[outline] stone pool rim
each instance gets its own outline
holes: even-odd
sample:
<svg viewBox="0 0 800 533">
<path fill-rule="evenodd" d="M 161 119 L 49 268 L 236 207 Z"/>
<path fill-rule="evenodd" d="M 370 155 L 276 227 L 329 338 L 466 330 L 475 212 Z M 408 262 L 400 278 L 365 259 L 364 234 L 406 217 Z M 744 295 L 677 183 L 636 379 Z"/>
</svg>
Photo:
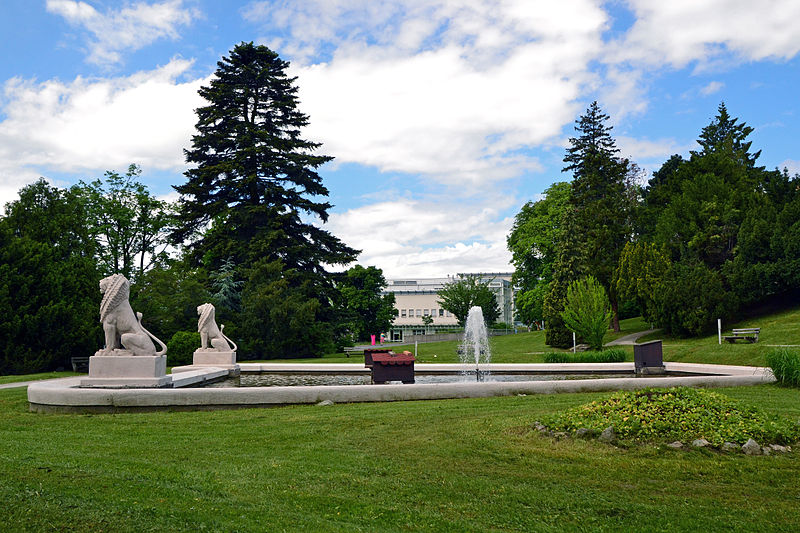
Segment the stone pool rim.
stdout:
<svg viewBox="0 0 800 533">
<path fill-rule="evenodd" d="M 90 389 L 78 387 L 81 377 L 36 382 L 28 385 L 28 399 L 31 412 L 62 413 L 199 410 L 269 407 L 291 404 L 315 404 L 327 400 L 337 403 L 348 403 L 472 398 L 482 397 L 627 390 L 651 387 L 669 387 L 682 386 L 712 388 L 755 385 L 776 382 L 769 368 L 742 366 L 665 362 L 666 372 L 679 375 L 664 377 L 634 377 L 634 363 L 502 364 L 481 365 L 481 369 L 493 372 L 540 373 L 600 373 L 619 372 L 628 376 L 587 380 L 414 384 L 296 386 L 221 388 L 196 387 L 203 382 L 219 378 L 228 371 L 212 367 L 193 373 L 191 381 L 186 373 L 176 374 L 176 387 L 153 389 Z M 349 364 L 241 363 L 241 373 L 286 373 L 300 371 L 310 373 L 364 373 L 363 365 Z M 421 373 L 452 372 L 460 370 L 462 365 L 436 364 L 419 364 L 416 371 Z"/>
</svg>

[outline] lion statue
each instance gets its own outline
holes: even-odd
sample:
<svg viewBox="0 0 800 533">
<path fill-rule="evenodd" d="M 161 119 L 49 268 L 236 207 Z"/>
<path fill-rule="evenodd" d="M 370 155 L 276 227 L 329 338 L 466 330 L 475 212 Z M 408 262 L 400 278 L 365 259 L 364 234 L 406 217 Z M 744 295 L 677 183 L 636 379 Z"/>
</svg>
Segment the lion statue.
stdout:
<svg viewBox="0 0 800 533">
<path fill-rule="evenodd" d="M 135 316 L 128 300 L 130 287 L 129 282 L 125 277 L 119 274 L 114 274 L 101 280 L 99 286 L 103 296 L 100 308 L 100 320 L 103 326 L 105 337 L 105 347 L 94 355 L 126 355 L 145 356 L 162 355 L 166 353 L 166 346 L 142 326 L 141 322 L 142 314 L 138 312 Z M 157 353 L 153 340 L 159 343 L 162 350 Z"/>
<path fill-rule="evenodd" d="M 224 352 L 231 351 L 231 346 L 233 346 L 233 351 L 237 351 L 237 345 L 223 334 L 224 325 L 218 327 L 215 320 L 215 307 L 210 303 L 205 303 L 197 307 L 197 312 L 199 316 L 198 323 L 198 331 L 201 336 L 201 350 L 217 351 Z"/>
</svg>

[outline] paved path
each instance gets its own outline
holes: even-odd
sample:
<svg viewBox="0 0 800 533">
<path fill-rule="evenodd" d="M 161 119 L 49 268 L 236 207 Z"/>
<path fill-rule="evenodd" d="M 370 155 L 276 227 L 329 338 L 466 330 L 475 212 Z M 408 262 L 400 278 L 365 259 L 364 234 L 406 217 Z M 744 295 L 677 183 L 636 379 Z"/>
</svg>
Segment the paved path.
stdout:
<svg viewBox="0 0 800 533">
<path fill-rule="evenodd" d="M 627 335 L 605 344 L 605 346 L 630 345 L 634 345 L 638 339 L 649 334 L 661 330 L 659 329 L 650 329 L 648 330 L 642 331 Z"/>
</svg>

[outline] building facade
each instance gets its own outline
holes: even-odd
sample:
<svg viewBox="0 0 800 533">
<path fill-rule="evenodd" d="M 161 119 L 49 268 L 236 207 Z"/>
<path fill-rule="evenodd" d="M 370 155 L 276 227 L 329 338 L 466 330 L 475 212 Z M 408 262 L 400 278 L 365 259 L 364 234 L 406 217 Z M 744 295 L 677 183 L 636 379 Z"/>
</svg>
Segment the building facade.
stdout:
<svg viewBox="0 0 800 533">
<path fill-rule="evenodd" d="M 411 278 L 387 280 L 387 286 L 384 293 L 393 293 L 395 297 L 395 307 L 398 311 L 390 335 L 390 340 L 399 341 L 409 335 L 418 335 L 434 333 L 456 328 L 458 324 L 456 317 L 444 309 L 439 302 L 438 293 L 444 286 L 459 278 L 449 276 L 442 278 Z M 514 293 L 511 281 L 511 273 L 479 273 L 466 275 L 479 277 L 482 283 L 488 283 L 489 288 L 495 293 L 500 311 L 498 321 L 513 325 L 514 317 Z M 427 326 L 424 321 L 430 322 Z"/>
</svg>

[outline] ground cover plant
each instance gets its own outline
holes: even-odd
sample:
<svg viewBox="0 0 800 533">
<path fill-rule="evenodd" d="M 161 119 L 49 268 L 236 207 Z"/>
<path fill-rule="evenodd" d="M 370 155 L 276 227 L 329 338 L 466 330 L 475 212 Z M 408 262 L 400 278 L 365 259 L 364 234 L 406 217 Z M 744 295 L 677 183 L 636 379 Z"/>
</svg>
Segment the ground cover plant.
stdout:
<svg viewBox="0 0 800 533">
<path fill-rule="evenodd" d="M 612 348 L 607 350 L 579 352 L 574 353 L 570 352 L 548 352 L 543 355 L 543 359 L 545 363 L 604 363 L 623 362 L 627 359 L 627 354 L 625 350 L 621 348 Z"/>
<path fill-rule="evenodd" d="M 800 529 L 799 499 L 800 453 L 758 457 L 675 451 L 665 447 L 644 446 L 622 449 L 591 441 L 550 439 L 531 429 L 532 422 L 607 396 L 593 393 L 435 401 L 288 407 L 228 411 L 128 413 L 113 415 L 49 415 L 28 413 L 24 389 L 0 390 L 0 520 L 5 531 L 321 531 L 689 531 L 795 531 Z M 770 413 L 800 418 L 800 390 L 769 385 L 719 390 L 721 394 L 753 403 Z"/>
<path fill-rule="evenodd" d="M 680 387 L 676 388 L 651 388 L 634 391 L 622 391 L 605 398 L 574 408 L 543 421 L 547 427 L 557 431 L 573 432 L 581 428 L 599 432 L 612 425 L 620 439 L 642 442 L 668 442 L 677 441 L 690 442 L 696 439 L 705 439 L 713 446 L 720 447 L 726 442 L 742 444 L 751 438 L 762 444 L 793 444 L 800 439 L 800 419 L 791 419 L 768 415 L 759 409 L 710 390 Z"/>
<path fill-rule="evenodd" d="M 778 348 L 767 353 L 766 358 L 767 364 L 771 369 L 778 382 L 783 385 L 796 387 L 800 387 L 800 351 L 786 348 Z"/>
</svg>

